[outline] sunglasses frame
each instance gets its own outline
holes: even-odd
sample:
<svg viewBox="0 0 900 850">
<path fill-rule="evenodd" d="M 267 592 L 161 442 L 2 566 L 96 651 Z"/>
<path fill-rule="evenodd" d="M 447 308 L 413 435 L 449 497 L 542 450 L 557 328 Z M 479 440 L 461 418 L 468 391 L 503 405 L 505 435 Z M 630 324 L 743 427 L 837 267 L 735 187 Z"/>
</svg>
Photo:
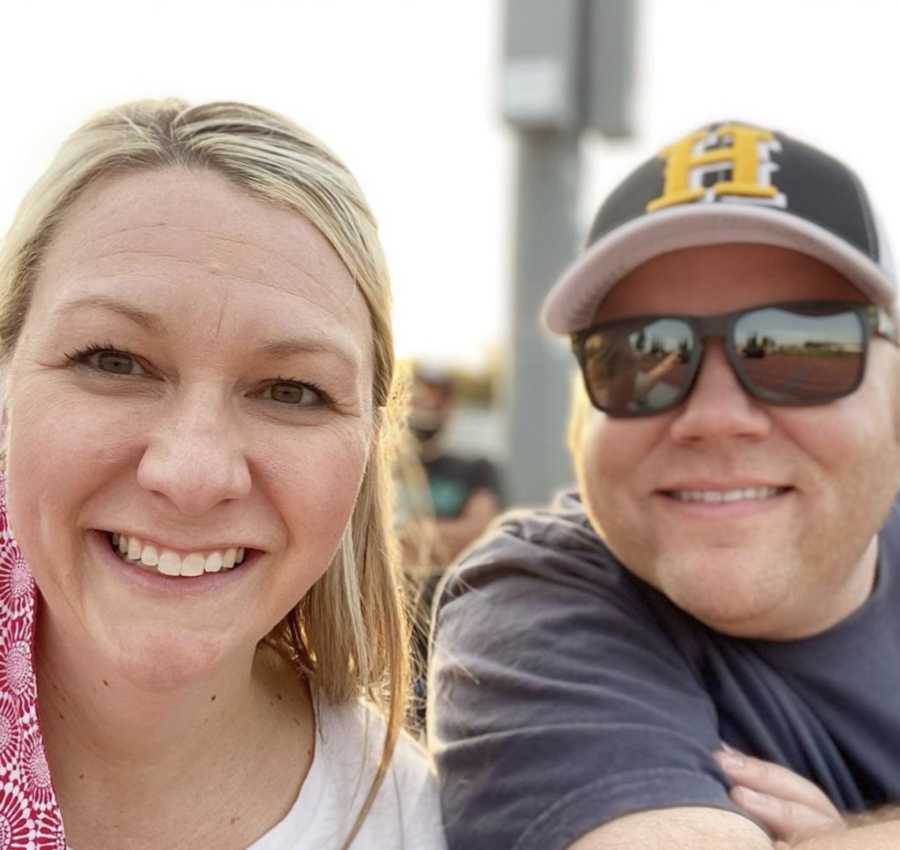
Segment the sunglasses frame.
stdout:
<svg viewBox="0 0 900 850">
<path fill-rule="evenodd" d="M 599 323 L 572 334 L 570 338 L 572 350 L 579 364 L 583 383 L 593 406 L 612 418 L 642 418 L 666 412 L 682 404 L 692 391 L 699 373 L 707 339 L 718 338 L 723 340 L 727 360 L 740 385 L 749 396 L 766 404 L 788 407 L 818 406 L 852 394 L 861 384 L 866 372 L 869 344 L 873 336 L 882 337 L 898 347 L 898 328 L 892 317 L 882 308 L 873 304 L 836 300 L 804 300 L 760 304 L 730 312 L 705 316 L 685 314 L 647 314 Z M 849 311 L 857 316 L 863 331 L 861 361 L 858 375 L 851 388 L 812 400 L 776 400 L 754 385 L 745 373 L 734 344 L 734 328 L 738 320 L 750 313 L 768 309 L 783 309 L 794 312 L 808 310 L 811 315 L 838 315 Z M 683 321 L 691 330 L 697 343 L 688 362 L 690 373 L 684 387 L 670 402 L 654 410 L 614 411 L 599 404 L 592 391 L 587 376 L 588 355 L 585 350 L 589 339 L 597 333 L 623 325 L 638 326 L 665 319 Z"/>
</svg>

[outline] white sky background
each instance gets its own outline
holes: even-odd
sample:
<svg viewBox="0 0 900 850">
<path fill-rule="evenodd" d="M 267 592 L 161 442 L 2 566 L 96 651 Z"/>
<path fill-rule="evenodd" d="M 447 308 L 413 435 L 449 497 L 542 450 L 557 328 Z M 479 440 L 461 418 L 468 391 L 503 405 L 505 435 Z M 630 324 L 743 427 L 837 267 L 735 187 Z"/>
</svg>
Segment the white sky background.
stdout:
<svg viewBox="0 0 900 850">
<path fill-rule="evenodd" d="M 243 99 L 280 110 L 315 132 L 342 156 L 360 180 L 378 217 L 394 280 L 399 353 L 479 365 L 491 347 L 505 347 L 509 294 L 514 137 L 499 122 L 497 100 L 502 0 L 255 0 L 158 0 L 154 4 L 100 1 L 27 3 L 10 0 L 0 16 L 0 78 L 4 95 L 0 120 L 0 230 L 6 229 L 19 199 L 65 135 L 93 111 L 131 98 L 175 94 L 192 100 Z M 782 129 L 848 160 L 867 183 L 897 244 L 900 236 L 900 3 L 889 0 L 641 0 L 634 140 L 612 144 L 592 137 L 586 143 L 582 206 L 584 230 L 601 196 L 625 173 L 668 141 L 707 121 L 734 117 Z"/>
</svg>

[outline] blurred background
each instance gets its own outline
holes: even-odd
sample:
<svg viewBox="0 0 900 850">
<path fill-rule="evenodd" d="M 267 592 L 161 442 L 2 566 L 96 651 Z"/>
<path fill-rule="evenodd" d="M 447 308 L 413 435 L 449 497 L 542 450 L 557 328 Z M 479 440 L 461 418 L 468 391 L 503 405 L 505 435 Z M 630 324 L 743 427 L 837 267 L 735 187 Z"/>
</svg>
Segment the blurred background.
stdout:
<svg viewBox="0 0 900 850">
<path fill-rule="evenodd" d="M 400 355 L 452 375 L 455 406 L 443 436 L 447 447 L 491 460 L 502 473 L 505 503 L 539 503 L 571 475 L 561 443 L 570 368 L 564 346 L 541 335 L 535 307 L 559 270 L 573 256 L 604 193 L 632 167 L 684 132 L 710 120 L 735 118 L 779 128 L 821 145 L 853 165 L 872 189 L 890 233 L 900 230 L 900 111 L 893 100 L 900 75 L 900 5 L 890 0 L 705 0 L 326 0 L 255 0 L 159 0 L 152 4 L 84 0 L 72 3 L 10 3 L 4 7 L 0 51 L 3 109 L 0 154 L 0 229 L 6 229 L 18 201 L 65 134 L 95 110 L 130 98 L 175 95 L 193 100 L 244 99 L 284 112 L 322 137 L 356 172 L 378 216 L 395 286 L 397 341 Z"/>
</svg>

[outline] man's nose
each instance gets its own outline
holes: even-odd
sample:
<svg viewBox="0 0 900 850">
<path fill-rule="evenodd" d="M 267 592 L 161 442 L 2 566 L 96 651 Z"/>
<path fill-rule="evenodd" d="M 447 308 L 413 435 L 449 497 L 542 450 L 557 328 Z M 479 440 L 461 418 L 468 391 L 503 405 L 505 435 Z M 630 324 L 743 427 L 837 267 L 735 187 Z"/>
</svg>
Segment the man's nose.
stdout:
<svg viewBox="0 0 900 850">
<path fill-rule="evenodd" d="M 736 438 L 763 439 L 771 430 L 771 421 L 768 410 L 745 391 L 726 356 L 723 342 L 718 339 L 708 339 L 692 390 L 685 402 L 677 412 L 671 427 L 672 438 L 679 442 L 694 442 L 706 439 Z"/>
<path fill-rule="evenodd" d="M 144 488 L 168 500 L 180 513 L 190 516 L 203 515 L 220 503 L 245 497 L 251 489 L 251 475 L 241 438 L 240 430 L 228 405 L 209 390 L 183 394 L 173 401 L 171 409 L 157 424 L 149 437 L 138 467 L 138 482 Z"/>
</svg>

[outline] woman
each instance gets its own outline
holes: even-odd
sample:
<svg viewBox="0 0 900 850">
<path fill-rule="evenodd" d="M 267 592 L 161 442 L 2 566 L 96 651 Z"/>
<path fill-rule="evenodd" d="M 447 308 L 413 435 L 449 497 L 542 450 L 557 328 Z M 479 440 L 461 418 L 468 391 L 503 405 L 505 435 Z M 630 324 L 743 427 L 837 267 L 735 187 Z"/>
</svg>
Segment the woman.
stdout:
<svg viewBox="0 0 900 850">
<path fill-rule="evenodd" d="M 388 278 L 372 217 L 352 176 L 317 140 L 279 115 L 239 103 L 138 102 L 101 114 L 76 132 L 25 199 L 0 253 L 0 353 L 6 370 L 5 481 L 0 558 L 0 847 L 147 848 L 439 848 L 444 847 L 430 773 L 400 729 L 405 709 L 407 635 L 388 533 L 385 435 L 392 422 L 392 355 Z"/>
</svg>

